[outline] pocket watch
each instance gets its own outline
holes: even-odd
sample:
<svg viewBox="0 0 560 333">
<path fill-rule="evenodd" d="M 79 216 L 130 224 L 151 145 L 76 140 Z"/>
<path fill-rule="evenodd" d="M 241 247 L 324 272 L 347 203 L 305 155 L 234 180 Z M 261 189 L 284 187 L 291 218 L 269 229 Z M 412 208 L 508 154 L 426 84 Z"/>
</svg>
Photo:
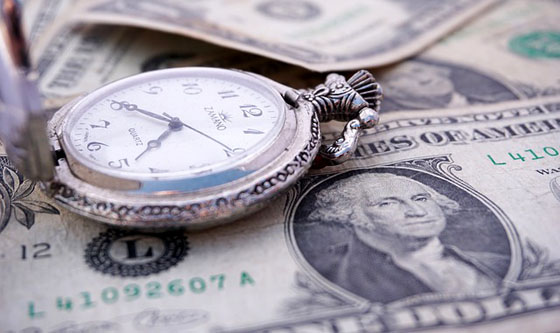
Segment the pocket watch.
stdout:
<svg viewBox="0 0 560 333">
<path fill-rule="evenodd" d="M 382 91 L 380 86 L 369 72 L 361 70 L 348 79 L 336 74 L 328 75 L 324 84 L 308 90 L 296 90 L 255 74 L 233 70 L 197 67 L 166 69 L 143 73 L 116 81 L 80 97 L 63 107 L 47 122 L 41 107 L 40 97 L 20 26 L 17 2 L 4 0 L 2 17 L 0 134 L 9 157 L 26 176 L 39 182 L 42 189 L 62 206 L 80 215 L 113 225 L 156 229 L 178 227 L 201 229 L 239 218 L 255 211 L 296 182 L 313 165 L 339 164 L 350 158 L 356 147 L 361 131 L 377 124 Z M 340 137 L 329 145 L 322 145 L 319 123 L 332 120 L 347 122 Z"/>
</svg>

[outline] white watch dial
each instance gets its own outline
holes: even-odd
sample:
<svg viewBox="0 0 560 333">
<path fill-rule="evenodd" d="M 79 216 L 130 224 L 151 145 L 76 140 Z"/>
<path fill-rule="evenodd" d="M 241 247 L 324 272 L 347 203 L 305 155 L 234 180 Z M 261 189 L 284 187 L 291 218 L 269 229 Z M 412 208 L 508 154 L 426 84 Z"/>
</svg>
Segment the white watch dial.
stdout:
<svg viewBox="0 0 560 333">
<path fill-rule="evenodd" d="M 246 158 L 252 156 L 270 145 L 278 135 L 284 121 L 284 107 L 278 93 L 259 81 L 244 74 L 225 70 L 213 69 L 173 69 L 142 74 L 135 77 L 118 81 L 93 93 L 76 105 L 63 129 L 65 146 L 76 159 L 87 166 L 105 173 L 130 178 L 171 177 L 190 177 L 203 174 L 211 174 L 238 166 Z"/>
</svg>

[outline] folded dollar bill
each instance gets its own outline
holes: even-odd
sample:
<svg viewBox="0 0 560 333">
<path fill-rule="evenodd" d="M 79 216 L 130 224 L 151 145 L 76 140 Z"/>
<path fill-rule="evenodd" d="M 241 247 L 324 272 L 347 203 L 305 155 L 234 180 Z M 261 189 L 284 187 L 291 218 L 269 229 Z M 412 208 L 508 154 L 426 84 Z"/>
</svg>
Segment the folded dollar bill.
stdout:
<svg viewBox="0 0 560 333">
<path fill-rule="evenodd" d="M 359 0 L 346 2 L 313 0 L 299 1 L 289 0 L 193 1 L 97 0 L 93 1 L 82 1 L 71 17 L 78 21 L 135 26 L 181 34 L 224 46 L 265 56 L 318 71 L 344 70 L 385 65 L 398 61 L 417 53 L 495 2 L 490 0 L 475 0 L 445 1 L 439 0 L 421 1 L 401 0 L 397 1 L 377 0 L 373 1 Z"/>
<path fill-rule="evenodd" d="M 559 60 L 556 48 L 560 7 L 556 1 L 532 1 L 518 0 L 504 3 L 480 17 L 470 25 L 451 35 L 416 57 L 393 66 L 372 70 L 384 86 L 385 96 L 382 111 L 454 108 L 480 104 L 529 99 L 560 94 L 560 67 L 555 65 Z M 39 66 L 41 91 L 53 106 L 59 106 L 73 97 L 94 89 L 116 79 L 154 69 L 183 66 L 212 66 L 243 69 L 261 74 L 294 87 L 304 88 L 320 83 L 323 76 L 299 67 L 180 36 L 142 29 L 89 25 L 72 30 L 63 29 L 44 37 L 42 50 L 36 55 Z"/>
</svg>

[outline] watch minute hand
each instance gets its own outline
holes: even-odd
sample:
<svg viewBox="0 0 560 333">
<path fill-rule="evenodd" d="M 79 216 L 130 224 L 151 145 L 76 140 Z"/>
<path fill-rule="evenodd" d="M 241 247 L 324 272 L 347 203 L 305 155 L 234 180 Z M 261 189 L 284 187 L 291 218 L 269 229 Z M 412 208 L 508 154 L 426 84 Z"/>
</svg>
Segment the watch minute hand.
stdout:
<svg viewBox="0 0 560 333">
<path fill-rule="evenodd" d="M 174 122 L 176 121 L 183 126 L 192 130 L 195 132 L 200 134 L 213 141 L 222 146 L 230 151 L 233 151 L 233 149 L 218 140 L 195 128 L 185 123 L 176 117 L 173 117 L 166 113 L 163 113 L 163 115 L 173 119 L 172 121 Z"/>
</svg>

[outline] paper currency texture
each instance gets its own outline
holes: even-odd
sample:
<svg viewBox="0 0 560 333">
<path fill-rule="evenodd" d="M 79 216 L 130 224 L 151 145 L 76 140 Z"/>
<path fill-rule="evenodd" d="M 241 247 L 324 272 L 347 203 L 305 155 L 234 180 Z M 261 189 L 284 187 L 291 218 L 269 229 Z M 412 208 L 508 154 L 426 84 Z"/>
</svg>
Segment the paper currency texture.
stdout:
<svg viewBox="0 0 560 333">
<path fill-rule="evenodd" d="M 386 69 L 380 79 L 384 86 L 387 97 L 383 105 L 385 111 L 394 110 L 443 108 L 454 108 L 477 104 L 489 104 L 512 100 L 520 100 L 560 94 L 560 70 L 558 66 L 560 55 L 557 51 L 559 38 L 560 6 L 557 1 L 508 1 L 481 16 L 473 23 L 444 39 L 417 57 Z"/>
<path fill-rule="evenodd" d="M 384 125 L 364 136 L 354 160 L 339 167 L 312 172 L 286 195 L 258 214 L 225 227 L 194 234 L 178 232 L 153 234 L 107 228 L 60 209 L 17 174 L 6 159 L 2 158 L 0 250 L 3 282 L 0 286 L 3 329 L 18 331 L 35 327 L 45 331 L 104 329 L 110 331 L 150 330 L 173 331 L 366 332 L 436 328 L 468 327 L 474 330 L 506 329 L 520 321 L 545 331 L 559 326 L 555 310 L 560 303 L 560 251 L 556 220 L 560 211 L 558 170 L 560 124 L 558 100 L 541 100 L 537 102 L 518 102 L 457 110 L 443 114 L 439 111 L 393 113 L 385 116 Z"/>
<path fill-rule="evenodd" d="M 52 112 L 71 99 L 119 78 L 155 69 L 183 66 L 213 66 L 253 71 L 299 89 L 320 83 L 325 76 L 311 71 L 389 65 L 371 70 L 384 87 L 381 124 L 363 135 L 353 159 L 342 165 L 312 171 L 289 191 L 257 214 L 223 227 L 196 233 L 177 231 L 154 233 L 112 228 L 78 216 L 58 206 L 15 169 L 0 146 L 0 332 L 387 332 L 391 331 L 494 332 L 554 332 L 560 327 L 560 140 L 559 3 L 555 0 L 470 1 L 362 1 L 331 3 L 312 0 L 296 1 L 81 1 L 50 0 L 28 2 L 28 30 L 40 76 L 40 90 Z M 341 124 L 323 124 L 322 133 L 326 141 L 334 140 Z"/>
<path fill-rule="evenodd" d="M 201 2 L 179 1 L 120 1 L 83 1 L 72 17 L 78 21 L 137 26 L 181 34 L 240 50 L 258 54 L 318 71 L 345 70 L 385 65 L 415 54 L 496 1 L 485 0 L 465 1 L 358 1 L 344 2 L 311 0 L 301 1 L 284 0 L 280 1 L 209 1 Z"/>
</svg>

